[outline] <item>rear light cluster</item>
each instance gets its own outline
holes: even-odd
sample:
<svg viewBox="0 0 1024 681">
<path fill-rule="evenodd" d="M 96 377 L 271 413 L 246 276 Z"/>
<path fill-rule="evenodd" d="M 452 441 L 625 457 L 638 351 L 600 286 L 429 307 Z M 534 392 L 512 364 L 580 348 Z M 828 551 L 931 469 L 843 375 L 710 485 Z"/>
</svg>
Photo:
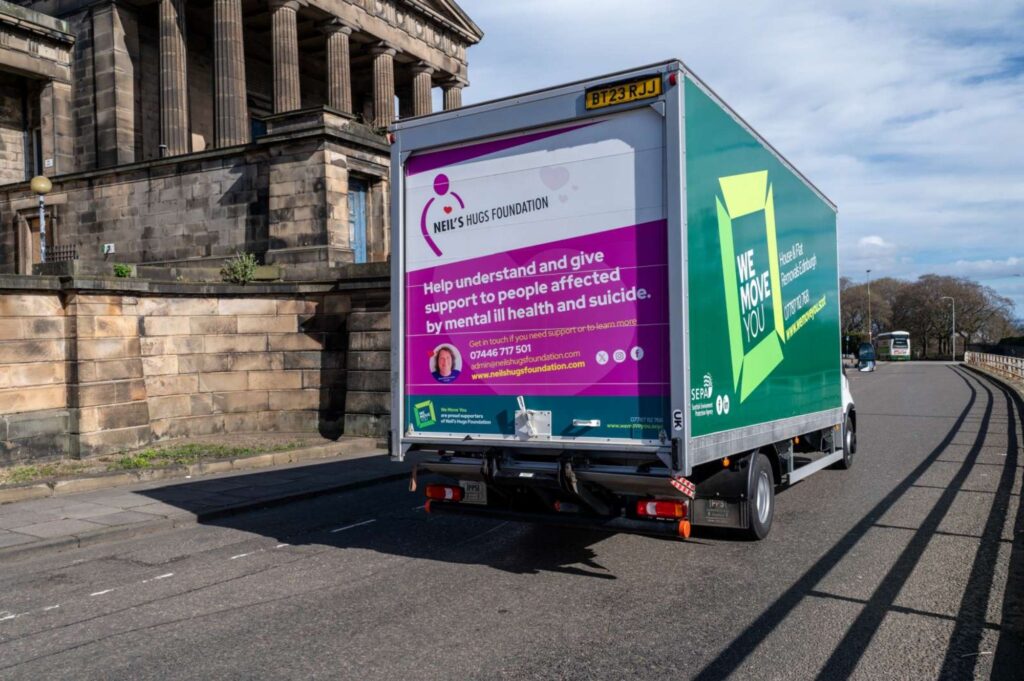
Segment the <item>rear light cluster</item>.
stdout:
<svg viewBox="0 0 1024 681">
<path fill-rule="evenodd" d="M 673 519 L 682 519 L 687 517 L 687 505 L 681 501 L 656 500 L 650 499 L 642 499 L 637 502 L 636 512 L 638 516 L 643 517 Z"/>
<path fill-rule="evenodd" d="M 642 499 L 637 502 L 636 511 L 637 515 L 642 518 L 650 518 L 674 520 L 678 521 L 677 531 L 679 536 L 685 539 L 689 538 L 692 530 L 691 523 L 687 518 L 688 514 L 688 502 L 682 501 L 647 499 Z"/>
<path fill-rule="evenodd" d="M 459 486 L 455 486 L 436 484 L 426 485 L 425 492 L 427 499 L 436 500 L 458 502 L 462 501 L 464 494 L 463 488 Z"/>
</svg>

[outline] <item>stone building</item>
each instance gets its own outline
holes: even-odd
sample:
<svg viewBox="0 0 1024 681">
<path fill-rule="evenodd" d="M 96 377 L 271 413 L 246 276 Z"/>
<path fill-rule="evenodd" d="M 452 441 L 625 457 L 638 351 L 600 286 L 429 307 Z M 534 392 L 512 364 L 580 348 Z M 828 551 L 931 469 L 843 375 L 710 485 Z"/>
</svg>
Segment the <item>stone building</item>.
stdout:
<svg viewBox="0 0 1024 681">
<path fill-rule="evenodd" d="M 47 198 L 46 242 L 52 258 L 178 266 L 216 266 L 236 252 L 252 252 L 268 263 L 283 265 L 289 279 L 319 278 L 341 264 L 384 261 L 389 251 L 388 206 L 388 147 L 382 130 L 395 118 L 430 113 L 436 92 L 445 109 L 461 106 L 461 89 L 468 84 L 466 49 L 481 39 L 481 31 L 453 0 L 47 0 L 0 2 L 0 273 L 28 273 L 39 259 L 37 203 L 26 181 L 36 173 L 52 177 L 54 188 Z"/>
</svg>

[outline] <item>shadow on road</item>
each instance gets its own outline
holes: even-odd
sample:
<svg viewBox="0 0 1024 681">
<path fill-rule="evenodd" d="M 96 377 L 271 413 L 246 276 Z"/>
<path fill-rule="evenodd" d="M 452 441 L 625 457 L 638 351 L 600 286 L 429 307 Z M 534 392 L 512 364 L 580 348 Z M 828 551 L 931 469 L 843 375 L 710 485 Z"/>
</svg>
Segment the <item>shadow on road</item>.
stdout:
<svg viewBox="0 0 1024 681">
<path fill-rule="evenodd" d="M 954 501 L 980 455 L 995 404 L 992 386 L 1003 395 L 1011 415 L 1011 432 L 1006 461 L 992 507 L 959 609 L 950 642 L 944 654 L 941 678 L 973 678 L 983 629 L 988 628 L 985 617 L 994 579 L 1001 534 L 1017 469 L 1018 447 L 1015 428 L 1024 412 L 1019 397 L 999 384 L 971 375 L 987 396 L 978 432 L 961 466 L 870 598 L 859 602 L 863 607 L 821 669 L 817 679 L 847 678 L 854 672 L 886 614 L 893 610 L 897 596 L 910 577 L 943 519 L 955 506 Z M 744 662 L 795 609 L 808 596 L 829 597 L 816 588 L 832 569 L 849 553 L 883 515 L 916 483 L 952 444 L 978 399 L 978 390 L 963 370 L 950 367 L 970 389 L 970 399 L 938 446 L 856 525 L 768 608 L 756 620 L 727 645 L 695 678 L 703 680 L 726 678 L 736 672 Z M 1021 614 L 1022 610 L 1022 513 L 1019 509 L 1014 536 L 1009 579 L 1004 600 L 1000 639 L 993 662 L 993 678 L 1018 678 L 1022 664 Z"/>
<path fill-rule="evenodd" d="M 194 481 L 137 492 L 150 498 L 199 515 L 201 524 L 229 528 L 297 545 L 312 545 L 333 548 L 360 548 L 386 554 L 436 561 L 483 565 L 518 574 L 557 572 L 601 579 L 615 579 L 614 575 L 596 562 L 596 552 L 590 547 L 608 537 L 607 532 L 516 524 L 514 548 L 508 552 L 482 553 L 473 542 L 510 523 L 460 518 L 453 522 L 424 522 L 429 517 L 422 511 L 422 495 L 413 495 L 397 482 L 409 480 L 410 467 L 391 463 L 386 454 L 374 457 L 258 472 L 238 476 Z M 398 531 L 333 533 L 347 521 L 357 525 L 369 514 L 386 518 Z M 222 509 L 226 500 L 242 501 L 278 497 L 279 499 L 243 509 Z M 303 508 L 301 516 L 289 508 Z M 413 503 L 421 504 L 411 513 Z"/>
<path fill-rule="evenodd" d="M 867 600 L 841 598 L 859 605 L 861 609 L 823 665 L 818 679 L 846 678 L 853 674 L 887 615 L 896 612 L 940 619 L 953 627 L 946 649 L 934 651 L 942 660 L 940 678 L 974 678 L 981 652 L 992 654 L 992 679 L 1019 679 L 1024 665 L 1024 504 L 1017 505 L 1000 623 L 989 623 L 986 616 L 997 578 L 1003 529 L 1008 521 L 1016 475 L 1021 471 L 1019 429 L 1024 421 L 1024 405 L 1018 394 L 985 376 L 950 365 L 949 370 L 969 389 L 969 399 L 942 440 L 923 460 L 837 542 L 695 676 L 701 680 L 730 677 L 807 598 L 836 598 L 819 588 L 828 575 L 911 489 L 920 486 L 934 463 L 960 467 L 916 528 L 901 552 Z M 484 551 L 479 540 L 508 525 L 492 521 L 460 518 L 458 523 L 424 522 L 426 515 L 409 513 L 410 497 L 401 485 L 376 482 L 350 487 L 344 495 L 311 499 L 301 519 L 277 520 L 256 512 L 204 521 L 299 545 L 365 549 L 383 554 L 459 564 L 482 565 L 517 574 L 559 573 L 612 581 L 616 576 L 598 562 L 593 545 L 608 537 L 608 533 L 515 524 L 515 532 L 504 532 Z M 910 579 L 944 520 L 957 512 L 956 499 L 974 469 L 992 464 L 979 461 L 990 426 L 1002 433 L 1002 415 L 993 412 L 1004 403 L 1008 418 L 1005 458 L 989 512 L 972 559 L 967 583 L 953 616 L 897 606 L 897 598 Z M 150 491 L 153 498 L 201 512 L 202 496 L 193 492 L 206 489 L 212 494 L 231 480 L 209 480 Z M 356 526 L 372 508 L 401 509 L 384 515 L 389 531 L 357 532 L 339 532 L 339 513 Z M 273 477 L 278 471 L 244 477 L 256 488 L 263 482 L 283 491 L 298 483 Z M 958 437 L 972 437 L 962 461 L 946 458 Z M 355 461 L 324 464 L 324 473 L 348 474 Z M 981 651 L 985 631 L 999 631 L 995 651 Z M 403 472 L 394 474 L 393 481 L 408 476 Z M 981 406 L 981 417 L 970 412 Z"/>
</svg>

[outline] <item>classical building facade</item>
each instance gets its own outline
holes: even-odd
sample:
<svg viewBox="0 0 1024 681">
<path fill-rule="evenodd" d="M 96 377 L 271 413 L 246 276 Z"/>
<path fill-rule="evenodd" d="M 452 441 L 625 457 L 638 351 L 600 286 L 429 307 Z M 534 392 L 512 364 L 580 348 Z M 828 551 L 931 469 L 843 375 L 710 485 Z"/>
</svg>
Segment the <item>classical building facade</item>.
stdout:
<svg viewBox="0 0 1024 681">
<path fill-rule="evenodd" d="M 389 248 L 386 126 L 396 118 L 430 113 L 436 96 L 446 109 L 461 106 L 461 89 L 468 84 L 466 49 L 481 39 L 481 31 L 452 0 L 45 0 L 12 3 L 0 1 L 0 272 L 29 273 L 39 256 L 38 208 L 26 181 L 37 173 L 52 177 L 54 189 L 46 198 L 46 240 L 54 259 L 216 267 L 235 252 L 252 252 L 268 263 L 283 264 L 289 278 L 314 278 L 339 265 L 386 260 Z"/>
</svg>

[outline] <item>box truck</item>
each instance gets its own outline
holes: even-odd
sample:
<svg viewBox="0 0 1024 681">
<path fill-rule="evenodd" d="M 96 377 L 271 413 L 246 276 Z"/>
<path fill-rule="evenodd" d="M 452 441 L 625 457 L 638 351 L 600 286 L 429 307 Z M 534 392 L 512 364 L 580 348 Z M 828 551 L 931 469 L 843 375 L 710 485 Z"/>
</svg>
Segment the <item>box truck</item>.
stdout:
<svg viewBox="0 0 1024 681">
<path fill-rule="evenodd" d="M 395 123 L 392 129 L 392 400 L 390 449 L 397 460 L 417 451 L 417 471 L 436 474 L 425 488 L 429 512 L 516 519 L 688 537 L 694 524 L 735 528 L 758 540 L 769 534 L 777 485 L 789 485 L 827 466 L 849 468 L 854 453 L 856 416 L 842 372 L 835 205 L 678 60 L 671 61 Z"/>
</svg>

